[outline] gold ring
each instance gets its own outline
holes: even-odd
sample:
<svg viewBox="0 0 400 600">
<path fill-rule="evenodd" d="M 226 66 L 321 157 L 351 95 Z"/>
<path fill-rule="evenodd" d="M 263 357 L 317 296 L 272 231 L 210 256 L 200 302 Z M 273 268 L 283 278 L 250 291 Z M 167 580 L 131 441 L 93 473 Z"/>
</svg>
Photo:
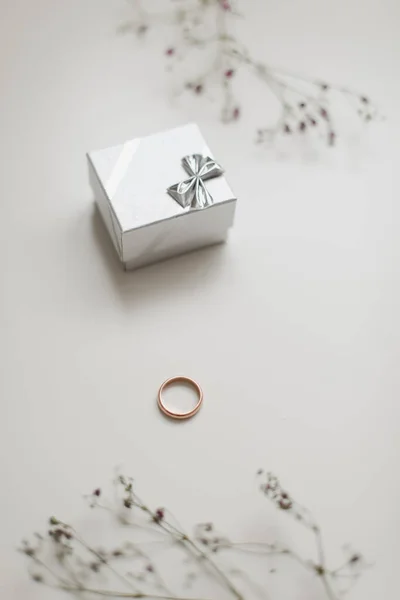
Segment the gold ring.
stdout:
<svg viewBox="0 0 400 600">
<path fill-rule="evenodd" d="M 203 401 L 203 392 L 200 386 L 191 378 L 184 376 L 176 376 L 168 379 L 160 386 L 158 393 L 158 405 L 160 410 L 167 416 L 174 419 L 183 420 L 193 417 L 199 410 Z M 198 396 L 198 402 L 192 410 L 183 413 L 172 411 L 165 406 L 162 395 L 163 391 L 169 386 L 181 382 L 186 383 L 194 388 Z"/>
</svg>

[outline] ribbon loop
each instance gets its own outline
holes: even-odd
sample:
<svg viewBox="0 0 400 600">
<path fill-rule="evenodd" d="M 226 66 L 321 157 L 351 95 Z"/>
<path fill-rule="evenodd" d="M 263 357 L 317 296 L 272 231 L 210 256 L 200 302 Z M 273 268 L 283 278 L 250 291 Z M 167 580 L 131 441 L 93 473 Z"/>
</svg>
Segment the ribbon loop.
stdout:
<svg viewBox="0 0 400 600">
<path fill-rule="evenodd" d="M 207 156 L 203 156 L 199 154 L 194 154 L 183 157 L 182 161 L 182 165 L 186 172 L 190 175 L 190 179 L 185 180 L 169 187 L 167 191 L 175 201 L 176 201 L 184 208 L 203 209 L 213 204 L 213 198 L 206 188 L 204 181 L 222 175 L 223 171 L 222 167 L 211 158 Z"/>
</svg>

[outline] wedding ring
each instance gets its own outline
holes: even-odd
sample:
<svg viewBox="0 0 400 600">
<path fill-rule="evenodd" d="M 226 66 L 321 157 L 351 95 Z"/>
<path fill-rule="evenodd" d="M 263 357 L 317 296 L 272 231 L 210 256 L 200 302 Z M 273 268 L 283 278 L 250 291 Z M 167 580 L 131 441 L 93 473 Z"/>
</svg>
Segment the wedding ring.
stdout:
<svg viewBox="0 0 400 600">
<path fill-rule="evenodd" d="M 176 376 L 168 379 L 160 386 L 158 393 L 158 405 L 160 410 L 167 416 L 173 419 L 184 420 L 193 417 L 199 410 L 203 401 L 203 393 L 201 387 L 191 378 L 183 376 Z M 197 392 L 198 400 L 194 408 L 186 412 L 177 412 L 167 408 L 163 399 L 163 392 L 166 388 L 175 384 L 176 383 L 185 383 L 192 387 Z"/>
</svg>

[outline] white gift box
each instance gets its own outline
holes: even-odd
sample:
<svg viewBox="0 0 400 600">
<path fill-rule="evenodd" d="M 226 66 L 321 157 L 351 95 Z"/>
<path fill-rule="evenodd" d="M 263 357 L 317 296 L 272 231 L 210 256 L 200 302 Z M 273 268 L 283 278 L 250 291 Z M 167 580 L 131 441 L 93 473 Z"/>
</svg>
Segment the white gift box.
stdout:
<svg viewBox="0 0 400 600">
<path fill-rule="evenodd" d="M 132 269 L 203 247 L 225 241 L 234 219 L 236 199 L 219 165 L 214 162 L 213 156 L 196 124 L 188 125 L 142 138 L 137 138 L 120 145 L 92 152 L 87 155 L 91 182 L 97 204 L 122 263 L 126 269 Z"/>
</svg>

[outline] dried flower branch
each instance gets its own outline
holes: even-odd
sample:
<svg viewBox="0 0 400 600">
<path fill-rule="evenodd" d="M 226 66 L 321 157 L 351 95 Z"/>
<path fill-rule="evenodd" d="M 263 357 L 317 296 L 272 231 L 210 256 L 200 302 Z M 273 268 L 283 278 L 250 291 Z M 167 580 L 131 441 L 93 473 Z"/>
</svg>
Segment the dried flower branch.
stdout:
<svg viewBox="0 0 400 600">
<path fill-rule="evenodd" d="M 189 600 L 172 591 L 163 574 L 160 560 L 155 561 L 145 549 L 146 544 L 168 541 L 168 547 L 180 550 L 189 560 L 184 563 L 184 578 L 188 587 L 201 575 L 211 576 L 234 600 L 244 600 L 244 594 L 236 585 L 234 573 L 250 578 L 238 569 L 227 570 L 220 561 L 221 553 L 238 551 L 258 555 L 263 558 L 285 556 L 297 562 L 300 566 L 319 579 L 328 600 L 337 600 L 341 597 L 343 581 L 348 591 L 366 567 L 363 557 L 354 551 L 349 552 L 343 564 L 336 568 L 329 567 L 326 560 L 321 531 L 309 511 L 296 502 L 274 475 L 260 471 L 259 476 L 263 478 L 260 487 L 263 494 L 281 511 L 290 515 L 313 534 L 315 541 L 317 560 L 304 558 L 293 550 L 276 542 L 233 542 L 227 537 L 219 534 L 212 523 L 204 523 L 197 526 L 192 537 L 183 529 L 164 508 L 150 509 L 138 496 L 132 479 L 119 474 L 115 482 L 115 500 L 111 503 L 104 499 L 101 488 L 96 488 L 87 498 L 90 508 L 103 509 L 115 517 L 124 530 L 141 527 L 152 534 L 159 534 L 161 538 L 139 541 L 136 534 L 109 549 L 98 548 L 87 543 L 73 527 L 54 517 L 50 517 L 47 535 L 36 534 L 33 542 L 23 541 L 20 550 L 29 560 L 29 573 L 33 581 L 76 595 L 85 593 L 104 597 L 165 600 Z"/>
<path fill-rule="evenodd" d="M 177 33 L 177 42 L 165 48 L 165 56 L 169 68 L 182 65 L 183 59 L 189 59 L 193 65 L 198 63 L 198 56 L 191 60 L 192 50 L 201 50 L 206 56 L 207 68 L 185 80 L 183 88 L 199 96 L 217 84 L 221 88 L 223 97 L 221 117 L 224 122 L 236 121 L 242 115 L 242 109 L 234 90 L 234 82 L 243 68 L 249 70 L 265 84 L 276 99 L 280 108 L 279 116 L 273 126 L 259 127 L 257 133 L 257 143 L 268 142 L 279 136 L 302 136 L 306 134 L 322 138 L 330 146 L 334 145 L 338 136 L 335 120 L 335 101 L 340 100 L 348 103 L 354 115 L 365 123 L 378 119 L 379 115 L 376 107 L 366 95 L 343 86 L 335 86 L 323 81 L 303 76 L 268 65 L 253 58 L 243 44 L 230 30 L 232 20 L 241 16 L 238 10 L 238 2 L 219 0 L 171 0 L 171 10 L 161 13 L 149 13 L 141 0 L 130 0 L 134 10 L 134 20 L 122 26 L 121 31 L 135 31 L 140 36 L 157 26 L 166 25 L 175 29 Z"/>
</svg>

